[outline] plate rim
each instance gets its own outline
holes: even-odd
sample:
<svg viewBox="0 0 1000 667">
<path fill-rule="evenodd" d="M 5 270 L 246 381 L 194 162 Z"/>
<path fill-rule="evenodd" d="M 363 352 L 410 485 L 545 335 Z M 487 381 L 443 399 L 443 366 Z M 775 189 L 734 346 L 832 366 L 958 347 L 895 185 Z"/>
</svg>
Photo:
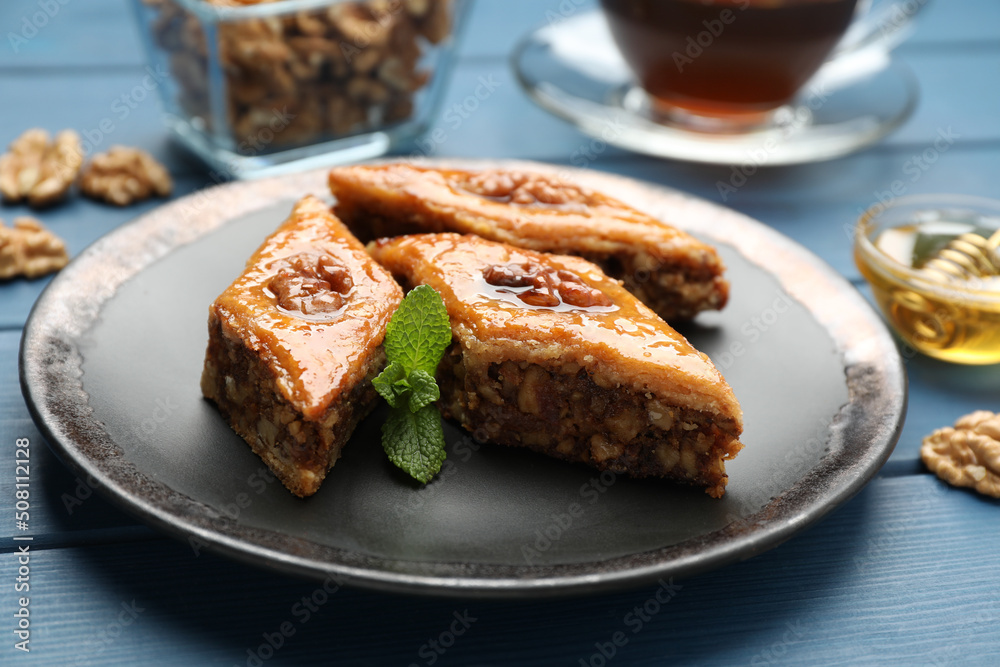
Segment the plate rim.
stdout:
<svg viewBox="0 0 1000 667">
<path fill-rule="evenodd" d="M 19 380 L 30 415 L 56 456 L 120 508 L 174 537 L 236 559 L 291 574 L 386 591 L 452 596 L 528 597 L 589 593 L 643 585 L 665 577 L 688 576 L 762 553 L 790 538 L 854 496 L 873 477 L 892 453 L 904 423 L 907 395 L 904 363 L 882 319 L 845 278 L 800 244 L 748 216 L 664 186 L 604 172 L 518 160 L 423 159 L 415 163 L 437 167 L 529 169 L 562 176 L 605 191 L 641 209 L 665 202 L 689 218 L 677 226 L 713 237 L 777 279 L 782 288 L 802 304 L 834 340 L 846 377 L 848 400 L 832 418 L 829 454 L 759 511 L 712 532 L 658 549 L 603 560 L 553 565 L 508 565 L 485 563 L 403 561 L 354 552 L 239 524 L 207 505 L 174 490 L 138 471 L 91 415 L 82 380 L 82 360 L 77 344 L 122 284 L 165 255 L 254 210 L 325 187 L 326 168 L 264 180 L 229 183 L 193 193 L 163 205 L 107 233 L 82 252 L 50 282 L 36 302 L 24 328 L 19 353 Z M 819 287 L 841 307 L 819 311 L 802 300 L 804 292 Z M 92 295 L 96 272 L 119 281 Z M 120 255 L 107 267 L 108 249 L 141 248 L 134 256 Z M 742 233 L 743 248 L 724 240 L 738 230 Z M 846 445 L 862 437 L 867 446 L 856 452 Z M 176 214 L 186 213 L 187 226 L 176 227 Z M 71 298 L 89 294 L 92 304 Z M 760 258 L 768 259 L 778 265 L 765 267 Z"/>
</svg>

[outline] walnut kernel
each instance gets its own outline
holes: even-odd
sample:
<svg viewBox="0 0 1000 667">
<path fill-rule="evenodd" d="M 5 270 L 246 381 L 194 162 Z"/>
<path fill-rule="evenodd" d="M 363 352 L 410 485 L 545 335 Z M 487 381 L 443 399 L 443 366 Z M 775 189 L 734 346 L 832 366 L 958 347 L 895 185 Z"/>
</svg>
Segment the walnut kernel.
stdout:
<svg viewBox="0 0 1000 667">
<path fill-rule="evenodd" d="M 480 196 L 512 204 L 562 206 L 573 204 L 589 205 L 593 198 L 593 193 L 578 186 L 539 174 L 533 173 L 503 170 L 482 170 L 469 176 L 453 177 L 452 186 Z"/>
<path fill-rule="evenodd" d="M 285 311 L 309 316 L 331 314 L 343 307 L 345 297 L 353 287 L 353 280 L 349 270 L 330 255 L 306 252 L 283 258 L 271 264 L 269 268 L 275 272 L 266 287 L 275 296 L 277 305 Z"/>
<path fill-rule="evenodd" d="M 12 202 L 27 200 L 32 207 L 47 206 L 63 198 L 77 179 L 83 160 L 83 153 L 78 134 L 71 130 L 65 130 L 56 135 L 55 140 L 51 141 L 48 133 L 44 130 L 35 128 L 25 132 L 9 146 L 9 151 L 0 158 L 0 192 L 5 200 Z"/>
<path fill-rule="evenodd" d="M 611 299 L 600 290 L 584 283 L 580 277 L 571 271 L 551 269 L 533 261 L 500 265 L 490 265 L 483 269 L 483 275 L 486 283 L 495 287 L 530 287 L 531 289 L 515 294 L 521 301 L 531 306 L 556 307 L 562 303 L 579 308 L 598 307 L 607 307 L 613 305 Z"/>
<path fill-rule="evenodd" d="M 119 206 L 125 206 L 155 195 L 162 197 L 168 196 L 172 190 L 172 181 L 166 169 L 147 153 L 139 149 L 119 146 L 113 146 L 108 152 L 95 156 L 87 166 L 81 178 L 81 189 L 84 194 L 95 199 L 100 199 Z"/>
<path fill-rule="evenodd" d="M 939 477 L 955 486 L 970 487 L 985 495 L 1000 498 L 1000 414 L 984 411 L 978 411 L 960 418 L 953 426 L 936 430 L 922 441 L 921 456 L 926 466 Z"/>
<path fill-rule="evenodd" d="M 19 276 L 33 278 L 57 271 L 68 263 L 68 255 L 64 242 L 41 224 L 38 220 L 28 217 L 15 218 L 12 228 L 8 227 L 0 219 L 0 279 L 7 279 Z"/>
</svg>

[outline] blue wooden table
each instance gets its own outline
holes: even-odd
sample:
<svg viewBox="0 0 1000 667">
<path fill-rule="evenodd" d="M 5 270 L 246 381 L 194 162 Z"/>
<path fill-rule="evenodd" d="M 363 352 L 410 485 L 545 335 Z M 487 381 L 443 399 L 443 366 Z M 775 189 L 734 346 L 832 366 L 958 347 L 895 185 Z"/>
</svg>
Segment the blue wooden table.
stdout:
<svg viewBox="0 0 1000 667">
<path fill-rule="evenodd" d="M 1000 664 L 1000 504 L 942 484 L 918 461 L 921 437 L 974 409 L 1000 409 L 1000 368 L 951 366 L 919 356 L 906 356 L 911 396 L 905 428 L 890 461 L 858 497 L 775 550 L 723 569 L 675 582 L 669 593 L 653 588 L 566 600 L 498 601 L 431 599 L 323 587 L 202 553 L 146 527 L 107 503 L 53 458 L 26 410 L 17 381 L 17 352 L 22 326 L 46 279 L 0 283 L 0 664 L 273 665 L 281 664 L 438 665 L 565 664 L 831 665 L 840 664 Z M 908 193 L 949 192 L 1000 197 L 1000 4 L 995 0 L 934 0 L 919 20 L 917 32 L 895 53 L 915 71 L 923 94 L 918 110 L 903 128 L 875 147 L 829 163 L 763 170 L 725 202 L 804 244 L 867 293 L 851 258 L 846 226 L 898 179 Z M 206 171 L 170 143 L 152 96 L 123 116 L 111 107 L 146 74 L 136 32 L 126 0 L 3 0 L 0 11 L 0 145 L 32 126 L 87 132 L 101 150 L 115 143 L 145 147 L 168 165 L 177 182 L 176 197 L 207 185 Z M 577 0 L 477 0 L 445 106 L 462 101 L 485 75 L 498 82 L 495 92 L 436 148 L 437 156 L 530 158 L 563 164 L 590 139 L 538 109 L 519 91 L 506 57 L 517 38 L 555 13 L 581 11 Z M 730 169 L 650 159 L 608 147 L 590 167 L 642 178 L 718 201 L 716 181 L 729 179 Z M 100 236 L 158 204 L 152 202 L 121 210 L 77 198 L 40 216 L 77 253 Z M 30 440 L 32 494 L 29 593 L 15 591 L 22 563 L 14 515 L 15 441 Z M 30 654 L 15 650 L 18 597 L 30 595 Z M 906 165 L 929 149 L 942 131 L 956 138 L 917 174 Z M 8 220 L 30 210 L 4 206 L 0 216 Z"/>
</svg>

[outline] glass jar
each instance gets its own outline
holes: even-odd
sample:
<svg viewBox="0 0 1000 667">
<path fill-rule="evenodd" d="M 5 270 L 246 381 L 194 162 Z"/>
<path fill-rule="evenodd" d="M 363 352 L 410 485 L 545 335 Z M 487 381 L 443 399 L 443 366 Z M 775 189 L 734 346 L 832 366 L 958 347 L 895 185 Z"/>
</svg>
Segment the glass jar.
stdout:
<svg viewBox="0 0 1000 667">
<path fill-rule="evenodd" d="M 949 280 L 921 266 L 921 257 L 936 257 L 940 249 L 960 234 L 973 233 L 986 239 L 1000 230 L 1000 201 L 977 197 L 954 195 L 919 195 L 899 198 L 887 204 L 878 204 L 866 212 L 859 221 L 854 240 L 854 256 L 856 264 L 870 285 L 875 299 L 889 322 L 904 341 L 923 354 L 947 361 L 966 364 L 1000 364 L 1000 276 L 975 277 L 964 280 Z"/>
<path fill-rule="evenodd" d="M 216 180 L 255 177 L 370 158 L 407 144 L 427 128 L 443 92 L 464 7 L 462 0 L 133 0 L 152 70 L 157 73 L 167 124 L 178 139 L 214 169 Z"/>
</svg>

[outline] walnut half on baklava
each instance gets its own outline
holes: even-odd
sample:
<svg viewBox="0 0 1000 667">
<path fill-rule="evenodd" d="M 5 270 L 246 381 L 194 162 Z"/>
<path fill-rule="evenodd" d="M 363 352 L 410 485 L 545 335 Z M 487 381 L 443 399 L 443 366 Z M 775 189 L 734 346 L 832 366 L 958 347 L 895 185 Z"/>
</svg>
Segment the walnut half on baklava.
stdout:
<svg viewBox="0 0 1000 667">
<path fill-rule="evenodd" d="M 335 207 L 338 216 L 364 241 L 387 236 L 432 232 L 453 232 L 470 234 L 532 250 L 579 256 L 598 264 L 608 276 L 622 281 L 627 289 L 667 321 L 688 320 L 702 310 L 722 309 L 728 298 L 729 284 L 723 277 L 725 267 L 714 248 L 682 231 L 606 195 L 546 174 L 498 169 L 479 171 L 424 168 L 401 164 L 342 166 L 329 171 L 329 185 L 337 200 Z"/>
<path fill-rule="evenodd" d="M 248 261 L 244 273 L 214 301 L 209 310 L 209 339 L 201 385 L 204 396 L 214 402 L 236 432 L 241 435 L 290 491 L 303 498 L 316 492 L 359 421 L 369 413 L 378 398 L 370 380 L 384 368 L 385 354 L 382 346 L 386 325 L 402 298 L 401 289 L 384 269 L 373 262 L 360 243 L 319 199 L 307 196 L 296 205 L 291 215 Z"/>
<path fill-rule="evenodd" d="M 407 288 L 426 283 L 441 293 L 451 321 L 453 340 L 437 371 L 442 411 L 471 431 L 499 444 L 527 447 L 552 456 L 641 477 L 658 476 L 701 487 L 712 497 L 722 497 L 727 481 L 724 462 L 741 450 L 742 412 L 730 388 L 707 357 L 595 265 L 576 257 L 551 255 L 518 248 L 469 235 L 427 234 L 379 240 L 369 245 L 369 252 Z"/>
</svg>

